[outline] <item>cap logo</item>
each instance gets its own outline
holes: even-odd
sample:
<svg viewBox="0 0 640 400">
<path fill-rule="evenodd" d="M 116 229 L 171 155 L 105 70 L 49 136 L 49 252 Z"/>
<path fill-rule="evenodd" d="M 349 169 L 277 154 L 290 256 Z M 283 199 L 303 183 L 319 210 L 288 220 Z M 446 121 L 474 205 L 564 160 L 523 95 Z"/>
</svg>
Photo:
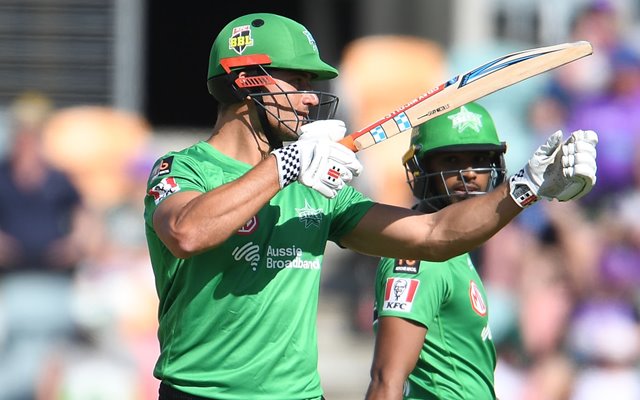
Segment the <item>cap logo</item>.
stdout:
<svg viewBox="0 0 640 400">
<path fill-rule="evenodd" d="M 306 36 L 310 44 L 315 52 L 318 52 L 318 48 L 315 40 L 312 35 L 307 29 L 303 30 L 303 34 Z"/>
<path fill-rule="evenodd" d="M 244 52 L 247 47 L 253 46 L 253 39 L 251 36 L 251 29 L 249 25 L 242 25 L 244 26 L 234 27 L 232 31 L 232 35 L 229 39 L 229 49 L 234 51 L 240 55 Z"/>
<path fill-rule="evenodd" d="M 471 112 L 466 109 L 463 105 L 460 110 L 457 114 L 449 116 L 448 119 L 452 121 L 452 127 L 460 133 L 467 129 L 471 129 L 478 133 L 479 133 L 482 128 L 482 115 Z"/>
</svg>

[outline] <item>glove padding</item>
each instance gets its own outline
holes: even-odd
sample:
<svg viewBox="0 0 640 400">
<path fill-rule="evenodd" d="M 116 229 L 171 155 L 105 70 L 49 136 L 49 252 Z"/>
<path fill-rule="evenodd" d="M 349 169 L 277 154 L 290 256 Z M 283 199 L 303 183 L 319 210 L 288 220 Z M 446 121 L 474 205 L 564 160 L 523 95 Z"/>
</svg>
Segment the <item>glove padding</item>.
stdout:
<svg viewBox="0 0 640 400">
<path fill-rule="evenodd" d="M 555 199 L 561 201 L 576 200 L 589 193 L 596 182 L 596 146 L 598 142 L 597 134 L 593 131 L 577 130 L 562 144 L 563 135 L 561 130 L 551 135 L 544 144 L 539 147 L 524 168 L 510 178 L 510 193 L 513 199 L 523 208 L 532 204 L 540 198 Z"/>
<path fill-rule="evenodd" d="M 298 140 L 272 152 L 276 157 L 279 171 L 280 187 L 282 188 L 297 180 L 304 185 L 316 190 L 328 198 L 336 197 L 338 191 L 355 176 L 359 175 L 363 167 L 351 150 L 336 141 L 344 137 L 346 130 L 344 122 L 339 120 L 320 120 L 302 126 L 300 136 Z"/>
</svg>

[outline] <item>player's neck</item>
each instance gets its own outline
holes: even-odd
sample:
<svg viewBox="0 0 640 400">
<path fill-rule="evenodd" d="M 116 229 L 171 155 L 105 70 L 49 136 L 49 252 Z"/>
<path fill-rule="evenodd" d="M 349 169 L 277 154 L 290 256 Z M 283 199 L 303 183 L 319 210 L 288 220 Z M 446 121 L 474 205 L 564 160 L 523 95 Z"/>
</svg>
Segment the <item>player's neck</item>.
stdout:
<svg viewBox="0 0 640 400">
<path fill-rule="evenodd" d="M 211 137 L 206 141 L 219 151 L 228 156 L 251 165 L 255 165 L 262 160 L 265 156 L 269 154 L 269 146 L 265 139 L 260 139 L 264 136 L 259 132 L 256 132 L 252 125 L 250 124 L 248 114 L 239 110 L 233 113 L 229 112 L 219 114 Z"/>
</svg>

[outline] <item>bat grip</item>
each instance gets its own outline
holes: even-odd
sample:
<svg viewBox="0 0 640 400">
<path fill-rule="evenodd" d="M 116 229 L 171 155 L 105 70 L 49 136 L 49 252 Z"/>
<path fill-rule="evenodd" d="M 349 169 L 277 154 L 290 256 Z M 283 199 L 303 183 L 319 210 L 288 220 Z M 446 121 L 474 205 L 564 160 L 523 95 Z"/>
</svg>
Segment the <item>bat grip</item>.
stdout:
<svg viewBox="0 0 640 400">
<path fill-rule="evenodd" d="M 352 136 L 353 135 L 347 135 L 342 139 L 338 142 L 353 151 L 354 153 L 358 151 L 357 146 L 356 148 L 354 140 Z"/>
</svg>

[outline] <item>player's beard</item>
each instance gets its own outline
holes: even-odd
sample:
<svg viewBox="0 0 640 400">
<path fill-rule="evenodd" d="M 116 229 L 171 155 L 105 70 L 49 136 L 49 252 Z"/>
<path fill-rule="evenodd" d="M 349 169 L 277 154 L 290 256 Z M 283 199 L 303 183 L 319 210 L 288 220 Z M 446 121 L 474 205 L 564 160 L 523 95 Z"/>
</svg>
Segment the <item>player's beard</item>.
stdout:
<svg viewBox="0 0 640 400">
<path fill-rule="evenodd" d="M 307 114 L 296 111 L 292 103 L 286 94 L 272 94 L 270 95 L 264 95 L 258 102 L 257 106 L 263 108 L 268 123 L 272 132 L 280 142 L 293 141 L 298 139 L 300 127 L 307 121 Z M 277 101 L 278 97 L 282 101 Z"/>
</svg>

